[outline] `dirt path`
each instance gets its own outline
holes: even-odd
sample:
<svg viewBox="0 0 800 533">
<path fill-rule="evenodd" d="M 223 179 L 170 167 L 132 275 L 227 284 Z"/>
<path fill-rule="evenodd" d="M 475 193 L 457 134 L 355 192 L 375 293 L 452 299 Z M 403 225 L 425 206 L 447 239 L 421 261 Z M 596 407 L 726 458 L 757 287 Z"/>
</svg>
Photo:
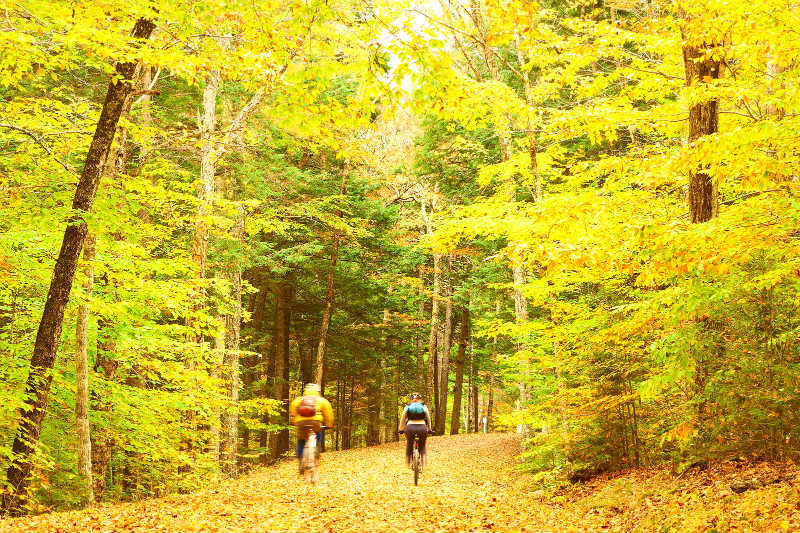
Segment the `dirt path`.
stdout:
<svg viewBox="0 0 800 533">
<path fill-rule="evenodd" d="M 102 506 L 91 510 L 0 520 L 0 533 L 22 531 L 49 532 L 117 531 L 340 532 L 414 532 L 501 531 L 617 532 L 800 531 L 800 468 L 794 465 L 728 463 L 674 477 L 665 466 L 602 476 L 583 485 L 542 497 L 531 476 L 511 470 L 520 445 L 517 435 L 493 434 L 433 438 L 430 443 L 431 462 L 417 488 L 413 486 L 412 473 L 404 468 L 401 443 L 325 454 L 320 485 L 313 488 L 298 480 L 294 461 L 269 468 L 205 491 L 133 503 Z M 753 488 L 741 493 L 730 488 L 743 479 L 753 482 Z"/>
<path fill-rule="evenodd" d="M 430 444 L 430 466 L 424 471 L 419 487 L 414 487 L 411 472 L 405 469 L 400 442 L 369 448 L 326 453 L 319 487 L 313 488 L 299 482 L 294 462 L 262 470 L 220 487 L 187 495 L 180 495 L 135 503 L 104 506 L 93 510 L 28 517 L 0 522 L 0 531 L 304 531 L 312 532 L 395 531 L 531 530 L 530 516 L 535 513 L 541 529 L 541 511 L 521 501 L 519 474 L 513 475 L 510 469 L 519 450 L 519 440 L 515 435 L 491 434 L 431 438 Z"/>
</svg>

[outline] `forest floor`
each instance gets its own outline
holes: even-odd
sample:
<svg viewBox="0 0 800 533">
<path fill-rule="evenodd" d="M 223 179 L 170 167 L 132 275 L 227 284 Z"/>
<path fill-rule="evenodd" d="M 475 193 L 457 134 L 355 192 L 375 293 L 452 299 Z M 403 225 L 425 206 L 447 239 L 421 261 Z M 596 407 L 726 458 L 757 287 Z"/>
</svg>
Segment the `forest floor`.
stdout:
<svg viewBox="0 0 800 533">
<path fill-rule="evenodd" d="M 105 531 L 232 531 L 363 532 L 401 531 L 440 532 L 469 531 L 761 531 L 800 530 L 800 468 L 790 465 L 728 463 L 674 477 L 665 468 L 643 469 L 598 478 L 554 493 L 537 490 L 531 476 L 514 471 L 515 457 L 519 452 L 519 438 L 510 434 L 434 437 L 429 441 L 430 465 L 424 472 L 418 487 L 413 486 L 412 473 L 404 468 L 401 443 L 329 453 L 324 455 L 319 486 L 312 487 L 298 480 L 295 462 L 287 462 L 196 493 L 129 503 L 104 505 L 88 510 L 0 520 L 0 532 L 24 531 L 51 532 Z"/>
</svg>

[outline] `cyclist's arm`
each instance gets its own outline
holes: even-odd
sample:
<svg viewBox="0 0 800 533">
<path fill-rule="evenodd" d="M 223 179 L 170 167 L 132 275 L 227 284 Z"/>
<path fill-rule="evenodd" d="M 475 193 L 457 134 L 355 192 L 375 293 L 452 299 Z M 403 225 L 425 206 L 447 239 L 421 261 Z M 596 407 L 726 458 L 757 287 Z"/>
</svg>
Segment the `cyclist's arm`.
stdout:
<svg viewBox="0 0 800 533">
<path fill-rule="evenodd" d="M 400 417 L 399 422 L 398 431 L 404 431 L 406 426 L 407 411 L 407 407 L 405 407 Z"/>
<path fill-rule="evenodd" d="M 427 423 L 429 430 L 432 426 L 429 410 L 427 406 L 424 406 L 426 423 Z"/>
</svg>

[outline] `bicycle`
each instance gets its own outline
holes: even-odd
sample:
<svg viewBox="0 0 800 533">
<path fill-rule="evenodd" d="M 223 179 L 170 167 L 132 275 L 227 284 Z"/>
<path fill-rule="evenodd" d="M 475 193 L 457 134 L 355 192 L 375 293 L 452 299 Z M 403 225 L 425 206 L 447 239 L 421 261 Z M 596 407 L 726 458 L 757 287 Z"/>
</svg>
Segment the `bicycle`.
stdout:
<svg viewBox="0 0 800 533">
<path fill-rule="evenodd" d="M 305 479 L 313 485 L 317 484 L 319 480 L 319 460 L 321 451 L 317 445 L 317 435 L 313 425 L 308 424 L 305 428 L 306 430 L 306 438 L 305 445 L 303 449 L 301 462 Z M 329 427 L 322 425 L 321 430 L 329 429 Z"/>
<path fill-rule="evenodd" d="M 418 484 L 419 477 L 422 472 L 422 460 L 421 455 L 419 451 L 419 443 L 420 435 L 415 433 L 414 435 L 413 448 L 411 462 L 412 468 L 414 475 L 414 485 L 417 486 Z M 433 435 L 433 432 L 429 431 L 427 435 Z M 399 431 L 398 434 L 404 434 L 404 431 Z"/>
</svg>

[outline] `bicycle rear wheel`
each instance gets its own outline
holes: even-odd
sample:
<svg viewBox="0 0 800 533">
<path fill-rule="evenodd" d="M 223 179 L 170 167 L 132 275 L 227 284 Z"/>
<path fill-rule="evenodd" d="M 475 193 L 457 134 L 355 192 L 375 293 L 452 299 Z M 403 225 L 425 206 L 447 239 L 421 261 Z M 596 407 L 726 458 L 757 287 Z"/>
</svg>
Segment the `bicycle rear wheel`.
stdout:
<svg viewBox="0 0 800 533">
<path fill-rule="evenodd" d="M 318 477 L 316 458 L 316 443 L 309 442 L 314 438 L 309 438 L 303 450 L 303 455 L 302 460 L 306 480 L 313 484 L 316 484 Z"/>
<path fill-rule="evenodd" d="M 418 481 L 420 472 L 420 455 L 418 450 L 415 446 L 413 453 L 412 460 L 413 469 L 414 473 L 414 482 L 415 486 L 418 485 Z"/>
</svg>

